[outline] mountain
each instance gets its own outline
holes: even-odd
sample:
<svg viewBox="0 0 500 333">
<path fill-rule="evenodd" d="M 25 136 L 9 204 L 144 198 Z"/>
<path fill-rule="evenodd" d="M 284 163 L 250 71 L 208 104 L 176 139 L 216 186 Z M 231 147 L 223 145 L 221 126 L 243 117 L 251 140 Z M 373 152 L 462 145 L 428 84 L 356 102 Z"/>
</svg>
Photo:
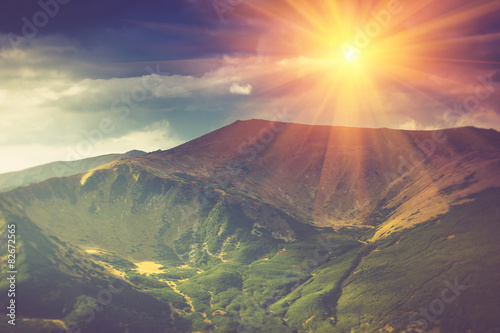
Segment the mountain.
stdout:
<svg viewBox="0 0 500 333">
<path fill-rule="evenodd" d="M 133 150 L 123 154 L 111 154 L 78 160 L 65 162 L 62 161 L 54 162 L 34 167 L 19 171 L 0 174 L 0 191 L 7 191 L 14 188 L 45 180 L 56 177 L 62 177 L 74 175 L 120 159 L 138 157 L 147 153 L 137 150 Z"/>
<path fill-rule="evenodd" d="M 0 194 L 0 237 L 7 237 L 7 225 L 16 225 L 19 311 L 16 332 L 56 332 L 70 328 L 71 323 L 86 332 L 498 332 L 500 305 L 495 296 L 500 294 L 499 201 L 500 132 L 469 127 L 436 131 L 411 131 L 318 126 L 251 120 L 239 121 L 170 150 L 151 153 L 135 158 L 118 160 L 79 174 L 37 183 Z M 0 295 L 10 287 L 2 274 Z M 1 259 L 3 275 L 7 270 L 7 256 Z M 7 309 L 7 298 L 0 298 L 0 309 Z M 1 331 L 12 328 L 0 322 Z"/>
<path fill-rule="evenodd" d="M 440 131 L 402 131 L 386 129 L 362 129 L 292 124 L 274 124 L 260 120 L 238 122 L 166 152 L 148 155 L 133 161 L 133 165 L 149 167 L 151 172 L 161 176 L 175 177 L 182 173 L 193 178 L 205 179 L 214 183 L 227 183 L 226 188 L 261 199 L 278 207 L 293 216 L 316 226 L 329 227 L 355 226 L 379 223 L 382 216 L 376 215 L 381 212 L 390 217 L 383 232 L 402 226 L 399 222 L 406 221 L 404 226 L 408 227 L 446 212 L 453 203 L 469 193 L 478 192 L 492 186 L 500 186 L 500 178 L 496 176 L 499 166 L 500 134 L 493 130 L 483 130 L 470 127 Z"/>
</svg>

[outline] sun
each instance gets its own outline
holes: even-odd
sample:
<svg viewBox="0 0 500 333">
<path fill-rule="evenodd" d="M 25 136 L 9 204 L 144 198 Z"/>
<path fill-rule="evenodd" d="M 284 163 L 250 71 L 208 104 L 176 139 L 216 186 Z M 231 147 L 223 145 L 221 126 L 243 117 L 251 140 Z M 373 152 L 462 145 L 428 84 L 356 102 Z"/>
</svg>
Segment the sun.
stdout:
<svg viewBox="0 0 500 333">
<path fill-rule="evenodd" d="M 470 43 L 485 43 L 498 39 L 498 34 L 485 35 L 479 33 L 475 24 L 483 16 L 500 10 L 500 0 L 476 1 L 472 4 L 454 5 L 452 0 L 438 2 L 430 0 L 408 2 L 375 0 L 363 1 L 334 0 L 308 1 L 298 0 L 280 0 L 267 2 L 270 7 L 253 4 L 248 6 L 258 15 L 263 15 L 263 22 L 269 22 L 262 31 L 280 31 L 275 34 L 280 37 L 259 44 L 259 54 L 266 54 L 275 59 L 278 66 L 270 65 L 251 75 L 262 77 L 272 76 L 268 87 L 263 93 L 277 101 L 285 100 L 285 93 L 291 94 L 297 101 L 294 106 L 298 111 L 297 121 L 351 125 L 394 123 L 395 116 L 430 105 L 440 112 L 449 108 L 456 91 L 467 89 L 471 86 L 470 77 L 466 72 L 478 63 L 482 66 L 497 65 L 495 61 L 476 61 L 467 50 Z"/>
<path fill-rule="evenodd" d="M 351 48 L 343 50 L 343 54 L 345 61 L 347 61 L 349 63 L 353 63 L 359 60 L 359 51 L 358 51 L 353 48 Z"/>
</svg>

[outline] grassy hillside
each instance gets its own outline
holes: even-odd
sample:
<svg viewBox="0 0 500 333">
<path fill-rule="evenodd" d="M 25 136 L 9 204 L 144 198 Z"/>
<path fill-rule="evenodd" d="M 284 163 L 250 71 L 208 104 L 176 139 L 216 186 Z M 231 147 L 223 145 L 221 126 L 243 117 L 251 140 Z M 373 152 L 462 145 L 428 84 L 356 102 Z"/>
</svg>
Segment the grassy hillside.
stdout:
<svg viewBox="0 0 500 333">
<path fill-rule="evenodd" d="M 155 331 L 182 332 L 349 332 L 397 331 L 417 332 L 423 328 L 451 332 L 493 332 L 500 324 L 496 316 L 499 309 L 493 296 L 499 293 L 498 274 L 498 208 L 493 208 L 500 198 L 500 189 L 492 188 L 468 198 L 445 214 L 410 229 L 403 229 L 385 238 L 369 242 L 377 229 L 346 228 L 336 231 L 303 224 L 271 205 L 220 190 L 196 206 L 194 213 L 188 215 L 181 209 L 196 202 L 197 181 L 161 178 L 129 165 L 112 170 L 98 170 L 85 177 L 78 176 L 36 184 L 3 195 L 1 201 L 4 223 L 17 223 L 23 247 L 20 265 L 20 314 L 27 319 L 45 320 L 35 328 L 25 328 L 25 332 L 43 332 L 45 327 L 80 321 L 85 332 Z M 79 314 L 98 305 L 87 302 L 108 286 L 111 278 L 126 280 L 124 291 L 113 295 L 113 301 L 86 327 Z M 443 280 L 454 284 L 455 279 L 468 287 L 437 316 L 432 315 L 432 322 L 419 314 L 421 307 L 428 308 L 447 286 Z M 33 321 L 25 320 L 22 325 L 32 325 Z M 155 263 L 147 270 L 145 262 Z M 0 287 L 2 294 L 6 287 L 4 282 Z"/>
<path fill-rule="evenodd" d="M 320 127 L 310 140 L 301 136 L 302 126 L 290 126 L 291 130 L 247 164 L 235 164 L 240 173 L 223 181 L 216 180 L 228 170 L 227 163 L 244 157 L 234 153 L 234 138 L 251 133 L 260 122 L 240 122 L 172 150 L 115 162 L 85 173 L 41 182 L 0 194 L 0 239 L 6 239 L 6 225 L 15 223 L 19 239 L 18 268 L 18 332 L 62 332 L 76 325 L 83 332 L 297 332 L 416 332 L 500 332 L 499 306 L 500 282 L 499 209 L 500 189 L 495 171 L 499 162 L 497 133 L 467 128 L 447 131 L 448 140 L 433 157 L 412 170 L 394 192 L 380 178 L 393 159 L 409 150 L 392 151 L 381 166 L 370 155 L 378 135 L 407 147 L 433 133 L 343 129 L 328 138 L 334 142 L 332 152 L 323 152 L 320 144 L 329 131 Z M 1 252 L 0 296 L 7 292 L 5 252 Z M 364 169 L 355 167 L 359 157 L 369 161 L 370 181 L 358 180 Z M 301 149 L 287 146 L 295 135 Z M 359 223 L 347 224 L 341 215 L 356 219 Z M 5 313 L 6 301 L 0 297 L 0 313 Z M 464 133 L 475 134 L 470 141 L 461 138 Z M 0 322 L 0 332 L 13 330 Z"/>
<path fill-rule="evenodd" d="M 0 225 L 5 231 L 5 224 L 16 225 L 18 254 L 16 262 L 17 266 L 16 296 L 17 318 L 15 330 L 3 320 L 0 324 L 0 331 L 5 332 L 59 332 L 63 329 L 79 328 L 87 332 L 124 332 L 119 323 L 127 321 L 131 329 L 137 331 L 144 329 L 153 332 L 162 332 L 167 326 L 173 333 L 178 329 L 173 323 L 175 316 L 168 302 L 146 294 L 138 287 L 113 275 L 101 262 L 95 260 L 79 248 L 52 235 L 48 236 L 29 219 L 21 214 L 11 214 L 0 219 Z M 4 295 L 9 288 L 5 273 L 7 271 L 6 260 L 2 260 L 0 289 Z M 2 309 L 6 309 L 8 298 L 1 297 L 0 304 Z"/>
<path fill-rule="evenodd" d="M 141 156 L 147 153 L 137 150 L 133 150 L 123 154 L 111 154 L 73 161 L 64 162 L 60 161 L 46 164 L 19 171 L 0 174 L 0 192 L 7 191 L 22 186 L 52 178 L 69 176 L 81 173 L 111 162 L 125 158 L 132 158 Z"/>
</svg>

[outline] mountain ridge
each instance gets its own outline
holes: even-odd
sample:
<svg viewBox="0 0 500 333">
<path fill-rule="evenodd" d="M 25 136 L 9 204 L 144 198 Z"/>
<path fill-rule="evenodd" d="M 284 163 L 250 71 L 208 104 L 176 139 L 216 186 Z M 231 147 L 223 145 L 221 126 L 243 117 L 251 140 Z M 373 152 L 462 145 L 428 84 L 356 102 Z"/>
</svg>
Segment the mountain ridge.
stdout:
<svg viewBox="0 0 500 333">
<path fill-rule="evenodd" d="M 139 150 L 132 150 L 122 154 L 108 154 L 72 161 L 56 161 L 16 171 L 0 174 L 0 192 L 10 190 L 20 186 L 24 186 L 33 183 L 56 177 L 60 177 L 69 176 L 80 173 L 122 158 L 132 158 L 144 155 L 147 153 Z"/>
<path fill-rule="evenodd" d="M 123 333 L 125 326 L 132 332 L 198 332 L 217 333 L 251 331 L 292 333 L 323 332 L 421 332 L 429 328 L 443 332 L 494 332 L 498 326 L 498 304 L 492 295 L 500 293 L 498 281 L 498 201 L 500 197 L 498 133 L 467 128 L 445 132 L 446 140 L 432 132 L 414 133 L 302 126 L 265 122 L 238 122 L 173 149 L 117 161 L 72 176 L 46 180 L 0 194 L 0 238 L 7 238 L 6 224 L 16 224 L 16 239 L 23 254 L 18 257 L 20 303 L 31 303 L 31 307 L 19 308 L 20 332 L 40 333 L 51 332 L 50 325 L 65 329 L 75 323 L 84 332 Z M 435 317 L 423 316 L 421 310 L 431 309 L 445 286 L 444 280 L 471 286 Z M 112 280 L 121 281 L 124 290 L 109 303 L 98 298 Z M 0 281 L 0 294 L 8 288 L 6 279 Z M 2 260 L 0 271 L 6 274 L 6 260 Z M 0 312 L 4 311 L 5 300 L 0 298 Z"/>
<path fill-rule="evenodd" d="M 455 183 L 456 189 L 444 194 L 450 198 L 443 204 L 447 207 L 465 193 L 460 193 L 460 187 L 469 186 L 477 192 L 487 187 L 500 185 L 492 175 L 499 162 L 500 134 L 496 131 L 467 127 L 434 131 L 410 131 L 386 129 L 362 129 L 356 128 L 306 125 L 258 120 L 236 122 L 169 150 L 146 155 L 135 160 L 138 164 L 158 170 L 160 176 L 181 172 L 191 177 L 211 180 L 216 183 L 228 183 L 235 191 L 254 193 L 265 201 L 282 208 L 293 216 L 309 220 L 316 226 L 349 225 L 363 225 L 373 210 L 382 204 L 388 210 L 397 206 L 402 202 L 402 197 L 394 199 L 395 194 L 403 190 L 418 193 L 423 190 L 422 177 L 427 177 L 426 183 L 433 186 L 434 192 L 427 197 L 430 203 L 447 187 Z M 439 177 L 450 173 L 448 162 L 454 159 L 463 165 L 460 169 L 461 179 L 455 177 L 439 184 Z M 428 211 L 419 220 L 424 221 L 443 213 L 446 208 L 441 208 L 434 212 Z M 259 141 L 259 133 L 271 133 L 268 139 Z M 261 185 L 267 181 L 275 185 L 271 188 Z M 333 205 L 339 209 L 338 214 L 329 210 Z M 213 174 L 228 178 L 221 182 Z M 284 128 L 279 131 L 269 130 L 276 127 Z M 361 214 L 359 218 L 352 218 L 352 214 Z M 416 183 L 411 183 L 412 179 L 421 179 Z M 364 187 L 370 180 L 374 183 Z M 356 181 L 355 187 L 349 186 Z M 290 149 L 294 145 L 299 149 Z M 413 184 L 414 189 L 408 189 Z M 395 218 L 410 218 L 404 216 Z"/>
</svg>

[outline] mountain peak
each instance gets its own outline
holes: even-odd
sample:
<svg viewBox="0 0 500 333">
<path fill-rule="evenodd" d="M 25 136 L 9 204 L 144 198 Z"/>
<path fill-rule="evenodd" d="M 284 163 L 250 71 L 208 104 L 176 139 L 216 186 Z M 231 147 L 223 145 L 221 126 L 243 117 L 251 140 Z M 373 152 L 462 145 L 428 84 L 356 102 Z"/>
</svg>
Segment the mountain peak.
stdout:
<svg viewBox="0 0 500 333">
<path fill-rule="evenodd" d="M 469 127 L 430 131 L 414 131 L 301 124 L 269 121 L 261 119 L 251 119 L 236 122 L 172 149 L 138 158 L 142 163 L 162 175 L 184 174 L 191 179 L 203 179 L 224 189 L 230 186 L 232 192 L 249 193 L 254 197 L 282 208 L 291 215 L 318 226 L 335 227 L 372 224 L 377 219 L 369 214 L 382 207 L 392 214 L 390 227 L 399 227 L 403 224 L 407 227 L 432 218 L 447 211 L 454 201 L 472 192 L 477 192 L 495 184 L 500 186 L 500 180 L 489 180 L 488 174 L 493 175 L 498 167 L 495 163 L 500 157 L 500 133 Z M 447 190 L 451 185 L 454 190 Z"/>
<path fill-rule="evenodd" d="M 176 148 L 133 158 L 122 159 L 81 174 L 29 185 L 0 194 L 0 237 L 6 236 L 6 226 L 15 224 L 20 233 L 24 248 L 19 261 L 30 280 L 19 288 L 16 302 L 31 305 L 22 313 L 25 318 L 76 318 L 68 304 L 75 304 L 74 313 L 79 314 L 80 288 L 93 299 L 109 286 L 110 274 L 127 279 L 130 289 L 121 297 L 113 292 L 113 311 L 103 311 L 87 330 L 94 332 L 108 332 L 121 323 L 125 312 L 137 322 L 143 317 L 148 323 L 135 331 L 161 332 L 212 331 L 215 323 L 221 332 L 234 331 L 247 310 L 245 306 L 256 300 L 272 318 L 270 331 L 331 331 L 335 328 L 350 330 L 361 325 L 353 321 L 353 309 L 370 317 L 362 325 L 373 331 L 391 329 L 403 332 L 408 325 L 408 315 L 424 304 L 437 304 L 429 295 L 458 282 L 474 286 L 464 298 L 475 300 L 498 294 L 498 285 L 483 277 L 498 274 L 497 265 L 486 265 L 476 275 L 478 263 L 498 252 L 498 217 L 500 149 L 498 132 L 468 128 L 439 131 L 412 131 L 320 126 L 271 122 L 257 119 L 236 122 Z M 482 323 L 487 312 L 492 321 L 481 327 L 496 327 L 498 309 L 491 307 L 493 300 L 478 308 L 476 302 L 455 302 L 460 308 L 443 321 L 446 332 L 459 332 L 456 313 L 468 314 L 463 322 L 479 332 L 487 332 L 470 320 L 476 318 Z M 279 302 L 272 295 L 277 290 L 283 293 Z M 53 312 L 46 312 L 47 304 L 52 304 Z M 150 329 L 155 320 L 158 330 Z M 37 332 L 30 328 L 21 331 Z"/>
</svg>

